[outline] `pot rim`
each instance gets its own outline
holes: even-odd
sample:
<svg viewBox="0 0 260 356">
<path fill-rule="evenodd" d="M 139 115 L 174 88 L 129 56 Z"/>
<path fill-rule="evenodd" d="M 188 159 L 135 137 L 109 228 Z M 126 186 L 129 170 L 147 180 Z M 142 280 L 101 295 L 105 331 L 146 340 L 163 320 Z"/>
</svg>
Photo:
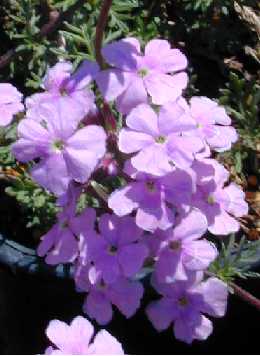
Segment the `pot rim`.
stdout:
<svg viewBox="0 0 260 356">
<path fill-rule="evenodd" d="M 33 275 L 40 275 L 50 277 L 55 277 L 61 279 L 71 279 L 73 275 L 73 266 L 66 264 L 60 264 L 56 266 L 51 266 L 46 263 L 43 258 L 38 256 L 36 250 L 27 247 L 12 240 L 5 238 L 0 232 L 0 264 L 10 267 L 13 272 L 22 272 L 27 273 Z"/>
</svg>

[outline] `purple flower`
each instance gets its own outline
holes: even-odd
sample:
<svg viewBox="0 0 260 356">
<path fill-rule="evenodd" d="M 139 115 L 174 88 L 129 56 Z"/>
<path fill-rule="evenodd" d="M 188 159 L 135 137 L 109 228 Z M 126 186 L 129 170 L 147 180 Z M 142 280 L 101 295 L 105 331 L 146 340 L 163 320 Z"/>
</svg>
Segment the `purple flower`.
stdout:
<svg viewBox="0 0 260 356">
<path fill-rule="evenodd" d="M 161 241 L 158 253 L 157 261 L 155 265 L 155 272 L 158 282 L 171 283 L 177 280 L 188 280 L 189 273 L 196 271 L 201 271 L 207 269 L 210 263 L 214 261 L 218 253 L 216 247 L 210 242 L 205 239 L 200 239 L 207 230 L 207 219 L 200 211 L 193 210 L 185 217 L 181 218 L 180 222 L 173 230 L 171 229 L 164 233 L 158 231 L 153 238 L 157 240 L 157 235 L 163 235 L 164 239 L 160 238 Z"/>
<path fill-rule="evenodd" d="M 80 316 L 73 319 L 70 325 L 58 320 L 52 320 L 49 324 L 46 330 L 46 335 L 50 341 L 56 348 L 51 346 L 46 349 L 45 354 L 52 355 L 83 355 L 94 354 L 98 355 L 103 354 L 124 354 L 122 346 L 113 336 L 103 329 L 99 331 L 93 340 L 94 329 L 91 323 L 86 319 Z"/>
<path fill-rule="evenodd" d="M 72 74 L 73 65 L 69 62 L 60 62 L 48 70 L 43 80 L 42 86 L 45 91 L 41 93 L 34 94 L 26 100 L 27 113 L 27 117 L 37 119 L 37 113 L 41 104 L 47 102 L 59 101 L 61 98 L 73 107 L 78 106 L 82 109 L 83 115 L 86 115 L 94 106 L 94 95 L 87 87 L 99 71 L 98 65 L 94 62 L 85 60 L 74 74 Z"/>
<path fill-rule="evenodd" d="M 212 332 L 213 327 L 211 321 L 203 315 L 204 313 L 215 317 L 220 317 L 224 316 L 226 309 L 228 292 L 226 284 L 216 278 L 210 278 L 203 282 L 197 281 L 193 283 L 180 281 L 172 284 L 160 284 L 154 280 L 154 286 L 159 293 L 164 296 L 159 300 L 150 304 L 147 309 L 147 314 L 154 327 L 159 331 L 165 330 L 174 322 L 174 333 L 176 338 L 190 344 L 194 339 L 203 340 L 207 339 Z"/>
<path fill-rule="evenodd" d="M 191 165 L 194 159 L 194 154 L 205 147 L 200 138 L 185 135 L 182 133 L 194 128 L 194 124 L 193 120 L 186 116 L 185 102 L 182 98 L 174 103 L 168 104 L 162 107 L 158 115 L 153 110 L 151 107 L 145 104 L 140 105 L 131 111 L 126 120 L 127 128 L 122 129 L 119 135 L 119 147 L 120 151 L 129 154 L 138 153 L 131 158 L 132 165 L 139 171 L 148 173 L 157 176 L 162 176 L 172 171 L 175 166 L 184 170 Z"/>
<path fill-rule="evenodd" d="M 63 212 L 58 215 L 58 221 L 42 238 L 42 240 L 38 247 L 37 252 L 40 257 L 47 255 L 45 260 L 47 264 L 54 265 L 62 263 L 74 262 L 78 256 L 83 261 L 85 260 L 85 256 L 81 248 L 82 240 L 86 240 L 86 236 L 91 236 L 95 234 L 94 229 L 94 224 L 96 216 L 95 214 L 95 210 L 90 208 L 86 209 L 81 215 L 75 217 L 75 204 L 72 204 L 65 208 Z"/>
<path fill-rule="evenodd" d="M 143 287 L 141 283 L 136 281 L 133 281 L 123 277 L 119 277 L 113 284 L 106 284 L 101 277 L 101 273 L 96 271 L 95 267 L 91 266 L 90 268 L 86 267 L 80 267 L 77 272 L 75 280 L 78 291 L 82 292 L 84 291 L 88 293 L 83 306 L 83 311 L 91 318 L 95 319 L 99 324 L 104 325 L 111 321 L 113 314 L 112 305 L 115 305 L 126 318 L 132 317 L 140 306 L 140 301 L 143 295 Z"/>
<path fill-rule="evenodd" d="M 220 164 L 213 160 L 207 160 L 203 163 L 202 160 L 198 165 L 198 163 L 192 168 L 200 174 L 204 164 L 205 171 L 207 166 L 214 168 L 216 174 L 204 177 L 204 180 L 197 186 L 197 190 L 192 199 L 192 204 L 196 207 L 206 216 L 208 223 L 208 230 L 215 235 L 227 235 L 233 232 L 238 232 L 240 225 L 236 218 L 248 214 L 248 205 L 245 200 L 245 195 L 239 186 L 233 183 L 225 187 L 224 184 L 228 178 L 228 172 Z"/>
<path fill-rule="evenodd" d="M 22 94 L 12 85 L 8 83 L 0 83 L 0 126 L 6 126 L 10 124 L 12 120 L 14 115 L 24 110 L 24 107 L 22 103 L 21 104 L 22 98 Z"/>
<path fill-rule="evenodd" d="M 106 61 L 114 68 L 103 71 L 98 74 L 96 80 L 102 94 L 107 101 L 111 101 L 117 99 L 117 109 L 124 114 L 128 113 L 139 104 L 148 102 L 148 94 L 150 95 L 153 103 L 157 105 L 161 105 L 177 99 L 182 94 L 182 90 L 186 88 L 188 80 L 186 72 L 182 72 L 187 66 L 187 60 L 180 50 L 171 48 L 168 41 L 155 39 L 149 42 L 146 46 L 144 55 L 141 54 L 140 43 L 136 38 L 128 38 L 109 44 L 103 48 L 102 53 Z M 173 75 L 167 73 L 177 73 Z"/>
<path fill-rule="evenodd" d="M 32 168 L 31 174 L 34 180 L 41 185 L 58 196 L 65 193 L 71 180 L 74 180 L 81 183 L 85 183 L 88 179 L 105 153 L 106 147 L 106 135 L 102 127 L 93 125 L 87 126 L 78 130 L 79 118 L 82 117 L 82 109 L 78 107 L 73 107 L 69 103 L 60 101 L 56 103 L 46 103 L 40 107 L 40 116 L 35 120 L 28 118 L 21 121 L 18 127 L 18 134 L 20 138 L 11 148 L 15 156 L 19 161 L 26 162 L 36 158 L 41 158 L 40 162 Z"/>
<path fill-rule="evenodd" d="M 130 217 L 126 217 L 120 218 L 114 215 L 105 214 L 100 217 L 99 226 L 100 236 L 89 242 L 89 250 L 90 258 L 95 264 L 97 271 L 100 272 L 105 283 L 114 283 L 119 276 L 132 277 L 142 268 L 144 261 L 148 254 L 148 250 L 144 243 L 139 242 L 142 236 L 142 230 L 136 226 L 134 218 Z"/>
<path fill-rule="evenodd" d="M 197 127 L 194 133 L 206 141 L 210 148 L 216 150 L 214 151 L 222 152 L 230 149 L 233 143 L 237 141 L 238 137 L 236 130 L 231 126 L 231 119 L 227 114 L 224 108 L 220 106 L 215 102 L 206 97 L 192 97 L 190 101 L 190 113 L 196 122 Z"/>
<path fill-rule="evenodd" d="M 185 209 L 185 206 L 190 204 L 193 187 L 192 178 L 188 173 L 177 169 L 164 177 L 159 177 L 137 172 L 128 161 L 125 170 L 135 181 L 131 182 L 124 187 L 113 192 L 108 199 L 108 204 L 117 216 L 126 216 L 136 209 L 136 225 L 145 230 L 153 232 L 157 229 L 165 230 L 169 228 L 174 224 L 175 218 L 175 211 Z"/>
</svg>

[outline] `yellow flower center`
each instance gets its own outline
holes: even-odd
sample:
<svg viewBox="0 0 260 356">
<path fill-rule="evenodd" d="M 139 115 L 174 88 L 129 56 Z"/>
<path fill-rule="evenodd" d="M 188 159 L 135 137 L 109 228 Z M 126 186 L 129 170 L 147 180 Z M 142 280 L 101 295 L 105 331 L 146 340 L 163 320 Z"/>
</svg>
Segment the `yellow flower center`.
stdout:
<svg viewBox="0 0 260 356">
<path fill-rule="evenodd" d="M 59 151 L 63 150 L 64 146 L 64 142 L 61 140 L 58 139 L 53 142 L 53 147 L 54 149 Z"/>
<path fill-rule="evenodd" d="M 184 307 L 188 305 L 189 303 L 188 299 L 185 297 L 180 297 L 178 301 L 180 306 Z"/>
<path fill-rule="evenodd" d="M 181 246 L 181 242 L 177 240 L 175 241 L 171 241 L 169 245 L 170 249 L 174 251 L 178 250 L 178 248 L 179 250 Z"/>
<path fill-rule="evenodd" d="M 161 144 L 165 143 L 166 139 L 164 136 L 159 136 L 154 140 L 158 143 Z"/>
<path fill-rule="evenodd" d="M 143 77 L 142 78 L 146 76 L 147 74 L 148 76 L 148 69 L 144 68 L 140 69 L 138 72 L 139 76 Z"/>
<path fill-rule="evenodd" d="M 112 245 L 111 244 L 108 248 L 108 253 L 111 255 L 115 255 L 116 254 L 118 250 L 116 246 Z"/>
<path fill-rule="evenodd" d="M 148 190 L 148 191 L 153 192 L 156 190 L 155 183 L 152 181 L 148 181 L 147 183 L 146 181 L 146 186 Z"/>
<path fill-rule="evenodd" d="M 214 196 L 210 195 L 209 195 L 207 199 L 208 204 L 213 205 L 215 202 Z"/>
<path fill-rule="evenodd" d="M 64 88 L 60 88 L 60 90 L 59 90 L 61 95 L 63 96 L 67 96 L 68 94 L 67 90 Z"/>
</svg>

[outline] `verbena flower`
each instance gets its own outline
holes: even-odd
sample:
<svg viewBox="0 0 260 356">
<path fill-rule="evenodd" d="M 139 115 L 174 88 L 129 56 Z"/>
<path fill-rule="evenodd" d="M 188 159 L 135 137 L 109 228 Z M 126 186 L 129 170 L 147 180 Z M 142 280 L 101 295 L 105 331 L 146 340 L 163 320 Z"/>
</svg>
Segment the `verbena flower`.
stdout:
<svg viewBox="0 0 260 356">
<path fill-rule="evenodd" d="M 84 256 L 81 247 L 82 240 L 91 235 L 94 234 L 94 225 L 96 216 L 94 209 L 89 208 L 84 211 L 78 216 L 75 215 L 75 205 L 72 204 L 66 207 L 62 213 L 58 214 L 58 222 L 41 238 L 42 240 L 38 247 L 37 252 L 39 256 L 46 256 L 45 260 L 47 264 L 54 265 L 62 263 L 74 262 L 79 257 L 84 260 Z"/>
<path fill-rule="evenodd" d="M 159 331 L 169 328 L 172 323 L 174 323 L 173 330 L 176 338 L 190 344 L 194 340 L 205 340 L 212 332 L 213 328 L 212 323 L 204 314 L 215 317 L 220 317 L 224 316 L 226 311 L 228 291 L 225 283 L 216 278 L 210 278 L 203 282 L 198 277 L 198 280 L 185 282 L 180 281 L 170 284 L 161 284 L 154 280 L 153 284 L 155 288 L 163 297 L 158 301 L 152 302 L 147 308 L 147 314 L 154 327 Z"/>
<path fill-rule="evenodd" d="M 94 333 L 94 329 L 91 323 L 86 319 L 80 316 L 76 316 L 69 325 L 62 321 L 58 320 L 52 320 L 49 324 L 46 330 L 46 334 L 51 343 L 55 346 L 48 347 L 45 351 L 45 354 L 52 355 L 66 355 L 70 354 L 74 355 L 103 354 L 124 354 L 121 344 L 109 333 L 103 329 L 98 332 L 93 339 Z"/>
<path fill-rule="evenodd" d="M 197 186 L 197 190 L 192 199 L 192 204 L 196 207 L 206 216 L 208 223 L 208 229 L 212 234 L 219 235 L 225 235 L 239 231 L 240 225 L 236 218 L 241 217 L 248 213 L 248 205 L 245 200 L 245 195 L 239 186 L 233 183 L 227 186 L 224 186 L 228 178 L 228 174 L 224 167 L 217 163 L 211 160 L 209 160 L 194 166 L 194 170 L 200 174 L 203 172 L 199 170 L 204 168 L 206 170 L 208 166 L 214 169 L 214 174 L 206 175 L 203 182 Z"/>
<path fill-rule="evenodd" d="M 144 243 L 140 242 L 142 235 L 142 230 L 136 226 L 134 218 L 130 217 L 124 217 L 120 218 L 115 215 L 107 214 L 103 214 L 100 218 L 98 226 L 99 226 L 100 235 L 90 241 L 88 249 L 89 249 L 90 259 L 94 262 L 96 270 L 101 273 L 101 275 L 105 283 L 111 283 L 116 281 L 120 276 L 129 277 L 133 277 L 142 267 L 145 259 L 148 255 L 148 250 Z"/>
<path fill-rule="evenodd" d="M 41 106 L 39 121 L 28 118 L 21 121 L 18 127 L 18 133 L 19 139 L 12 147 L 12 152 L 19 161 L 26 162 L 36 158 L 41 158 L 40 162 L 34 166 L 31 172 L 33 179 L 46 189 L 57 195 L 61 195 L 65 193 L 71 180 L 83 183 L 87 181 L 106 151 L 106 135 L 102 127 L 91 125 L 78 129 L 79 119 L 81 117 L 82 109 L 78 107 L 74 107 L 64 102 L 59 101 L 58 103 L 47 103 Z"/>
<path fill-rule="evenodd" d="M 94 108 L 94 95 L 88 88 L 88 86 L 95 77 L 99 70 L 98 64 L 85 59 L 76 72 L 72 74 L 73 68 L 71 62 L 59 62 L 54 66 L 48 70 L 43 80 L 42 87 L 45 91 L 41 93 L 37 93 L 26 99 L 27 116 L 37 120 L 37 113 L 41 104 L 47 102 L 57 102 L 61 98 L 73 107 L 78 106 L 82 109 L 84 115 Z"/>
<path fill-rule="evenodd" d="M 10 124 L 12 122 L 14 115 L 24 110 L 24 107 L 22 103 L 21 103 L 23 95 L 12 85 L 8 83 L 0 83 L 0 126 L 6 126 Z"/>
<path fill-rule="evenodd" d="M 88 292 L 83 307 L 83 311 L 91 318 L 95 319 L 99 324 L 104 325 L 111 321 L 113 314 L 112 305 L 116 306 L 123 315 L 127 318 L 132 317 L 140 306 L 140 302 L 143 295 L 143 287 L 141 283 L 120 276 L 116 281 L 110 284 L 105 283 L 100 272 L 97 271 L 94 266 L 88 267 L 84 267 L 80 266 L 77 270 L 75 280 L 78 292 Z"/>
<path fill-rule="evenodd" d="M 231 119 L 227 114 L 224 108 L 220 106 L 215 102 L 206 97 L 192 97 L 190 101 L 190 113 L 192 117 L 195 120 L 197 127 L 193 135 L 197 135 L 206 141 L 206 142 L 210 147 L 212 149 L 219 152 L 225 151 L 230 149 L 233 143 L 237 142 L 238 136 L 236 131 L 231 125 Z"/>
<path fill-rule="evenodd" d="M 207 220 L 203 214 L 193 209 L 191 212 L 181 219 L 179 223 L 176 227 L 165 232 L 157 232 L 154 237 L 156 239 L 160 235 L 160 240 L 161 240 L 157 254 L 157 261 L 155 265 L 155 271 L 156 277 L 159 282 L 172 283 L 178 280 L 188 280 L 189 274 L 195 271 L 201 271 L 206 270 L 209 266 L 216 258 L 218 254 L 217 250 L 213 243 L 209 242 L 205 238 L 201 239 L 207 230 Z"/>
<path fill-rule="evenodd" d="M 131 111 L 126 120 L 127 128 L 123 128 L 119 135 L 119 147 L 120 151 L 128 154 L 137 153 L 131 159 L 132 165 L 139 171 L 148 173 L 157 176 L 162 176 L 172 171 L 176 167 L 183 169 L 188 168 L 193 162 L 195 153 L 203 149 L 204 145 L 200 138 L 185 135 L 182 133 L 195 128 L 193 120 L 186 116 L 186 113 L 182 98 L 174 103 L 167 104 L 161 108 L 158 115 L 149 105 L 144 104 L 140 105 Z"/>
<path fill-rule="evenodd" d="M 116 190 L 111 194 L 108 200 L 108 205 L 114 212 L 117 216 L 124 216 L 129 214 L 136 210 L 136 225 L 145 230 L 153 232 L 157 229 L 165 230 L 173 226 L 175 219 L 175 212 L 184 209 L 186 205 L 190 205 L 193 187 L 192 177 L 184 171 L 177 169 L 171 173 L 163 177 L 158 177 L 139 172 L 133 168 L 130 162 L 128 161 L 124 170 L 134 181 L 129 183 L 124 187 Z"/>
<path fill-rule="evenodd" d="M 187 60 L 180 50 L 171 48 L 168 41 L 155 39 L 151 41 L 146 45 L 144 55 L 142 55 L 139 41 L 135 38 L 127 38 L 107 45 L 103 48 L 102 53 L 105 59 L 113 68 L 100 72 L 97 76 L 96 81 L 103 96 L 107 101 L 116 100 L 118 110 L 123 113 L 129 113 L 131 109 L 140 104 L 148 102 L 148 93 L 154 105 L 161 105 L 178 98 L 182 94 L 182 90 L 186 88 L 188 80 L 187 75 L 183 70 L 187 67 Z M 176 73 L 172 75 L 169 73 Z"/>
</svg>

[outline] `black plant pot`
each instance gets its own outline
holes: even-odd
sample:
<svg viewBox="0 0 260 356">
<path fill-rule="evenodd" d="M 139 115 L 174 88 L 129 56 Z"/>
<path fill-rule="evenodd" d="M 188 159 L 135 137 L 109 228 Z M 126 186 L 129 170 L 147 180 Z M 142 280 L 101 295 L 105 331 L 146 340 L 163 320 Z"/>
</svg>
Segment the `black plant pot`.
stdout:
<svg viewBox="0 0 260 356">
<path fill-rule="evenodd" d="M 0 352 L 7 354 L 38 354 L 43 352 L 48 342 L 44 334 L 44 330 L 51 319 L 57 318 L 68 322 L 77 315 L 82 314 L 82 304 L 85 296 L 75 292 L 74 285 L 69 272 L 60 266 L 56 268 L 51 268 L 45 265 L 36 255 L 34 251 L 8 240 L 1 238 L 0 243 L 0 279 L 1 283 L 0 296 Z M 214 321 L 214 333 L 206 342 L 195 342 L 190 346 L 175 340 L 170 329 L 166 332 L 157 333 L 146 318 L 143 307 L 132 319 L 127 320 L 117 312 L 107 329 L 121 341 L 126 352 L 130 354 L 253 354 L 259 353 L 258 342 L 260 315 L 254 308 L 234 296 L 230 296 L 227 317 Z M 260 280 L 251 280 L 244 283 L 244 287 L 254 294 L 259 296 Z M 144 298 L 143 306 L 149 302 L 150 297 L 147 293 Z"/>
</svg>

